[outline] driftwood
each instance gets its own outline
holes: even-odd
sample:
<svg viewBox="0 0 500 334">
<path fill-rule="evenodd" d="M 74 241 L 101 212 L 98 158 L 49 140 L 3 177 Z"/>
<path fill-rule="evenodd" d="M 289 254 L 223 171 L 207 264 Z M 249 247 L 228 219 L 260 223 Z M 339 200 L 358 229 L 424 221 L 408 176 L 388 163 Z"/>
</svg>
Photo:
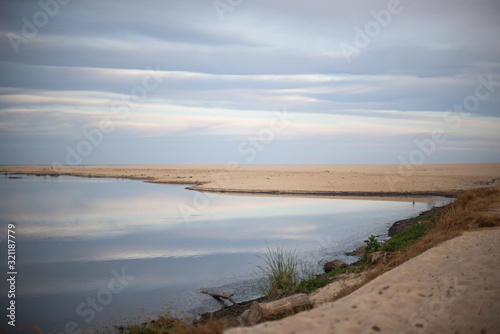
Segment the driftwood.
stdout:
<svg viewBox="0 0 500 334">
<path fill-rule="evenodd" d="M 254 302 L 251 307 L 240 316 L 239 321 L 242 325 L 251 326 L 264 321 L 277 319 L 283 316 L 292 314 L 298 311 L 311 307 L 312 304 L 309 298 L 306 294 L 299 294 L 293 295 L 283 299 L 268 303 L 262 303 Z"/>
<path fill-rule="evenodd" d="M 229 295 L 224 294 L 220 293 L 211 293 L 204 291 L 201 292 L 208 295 L 209 295 L 219 300 L 221 299 L 225 299 L 228 300 L 235 305 L 239 304 L 238 303 L 234 301 L 235 300 L 231 297 L 235 294 L 233 293 Z"/>
</svg>

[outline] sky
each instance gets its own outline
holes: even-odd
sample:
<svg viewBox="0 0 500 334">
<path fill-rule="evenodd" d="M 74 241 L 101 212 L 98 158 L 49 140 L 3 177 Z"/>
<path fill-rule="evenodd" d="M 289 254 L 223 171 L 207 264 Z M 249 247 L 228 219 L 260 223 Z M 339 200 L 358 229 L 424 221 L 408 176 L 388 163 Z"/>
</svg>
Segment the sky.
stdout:
<svg viewBox="0 0 500 334">
<path fill-rule="evenodd" d="M 500 162 L 500 4 L 498 0 L 347 1 L 245 0 L 108 0 L 19 0 L 0 2 L 0 164 L 90 165 L 95 164 L 399 164 Z"/>
</svg>

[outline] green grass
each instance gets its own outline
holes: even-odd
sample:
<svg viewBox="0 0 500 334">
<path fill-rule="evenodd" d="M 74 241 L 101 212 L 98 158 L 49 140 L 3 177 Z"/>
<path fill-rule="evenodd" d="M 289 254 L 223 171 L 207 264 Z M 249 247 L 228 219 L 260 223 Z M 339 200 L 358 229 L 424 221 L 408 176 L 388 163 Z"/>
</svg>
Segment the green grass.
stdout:
<svg viewBox="0 0 500 334">
<path fill-rule="evenodd" d="M 381 250 L 393 252 L 402 250 L 412 245 L 419 239 L 429 232 L 435 225 L 434 221 L 440 214 L 430 214 L 419 217 L 420 223 L 410 227 L 396 235 L 385 243 L 379 244 L 378 240 L 373 235 L 365 241 L 365 254 L 361 257 L 358 267 L 349 266 L 344 268 L 338 268 L 326 274 L 317 275 L 311 270 L 301 265 L 298 260 L 298 253 L 296 250 L 290 251 L 286 251 L 279 247 L 275 250 L 271 250 L 268 246 L 266 253 L 263 258 L 265 261 L 265 266 L 259 266 L 261 273 L 259 281 L 259 287 L 268 300 L 276 300 L 297 293 L 308 293 L 325 286 L 332 282 L 335 276 L 340 274 L 347 273 L 360 272 L 369 267 L 368 259 L 371 253 Z"/>
<path fill-rule="evenodd" d="M 432 222 L 427 223 L 422 223 L 412 226 L 396 235 L 387 241 L 382 245 L 382 250 L 392 252 L 401 250 L 411 245 L 426 234 L 430 230 L 436 225 Z"/>
<path fill-rule="evenodd" d="M 429 214 L 423 215 L 417 218 L 420 221 L 433 221 L 438 217 L 440 213 L 432 213 L 434 214 Z"/>
<path fill-rule="evenodd" d="M 366 244 L 364 254 L 361 260 L 361 261 L 364 265 L 368 263 L 368 259 L 370 255 L 371 254 L 378 251 L 380 247 L 380 245 L 378 241 L 374 235 L 372 235 L 366 240 L 364 240 L 365 244 Z"/>
<path fill-rule="evenodd" d="M 257 273 L 259 288 L 268 301 L 276 300 L 298 293 L 310 293 L 331 283 L 335 276 L 345 273 L 359 272 L 363 270 L 364 266 L 356 267 L 339 267 L 329 273 L 321 274 L 317 274 L 311 269 L 300 263 L 298 259 L 298 253 L 296 250 L 290 251 L 286 251 L 279 247 L 275 251 L 267 247 L 267 251 L 263 257 L 266 265 L 258 266 L 260 273 Z"/>
<path fill-rule="evenodd" d="M 309 293 L 325 286 L 332 282 L 332 278 L 330 274 L 325 274 L 323 275 L 313 276 L 307 279 L 302 280 L 299 284 L 296 290 L 297 293 Z"/>
<path fill-rule="evenodd" d="M 296 293 L 306 293 L 308 294 L 331 283 L 334 280 L 335 276 L 346 273 L 352 273 L 361 271 L 361 267 L 351 267 L 338 267 L 328 273 L 317 275 L 312 272 L 313 271 L 309 272 L 305 279 L 300 282 L 297 288 Z"/>
<path fill-rule="evenodd" d="M 429 232 L 429 231 L 435 227 L 435 222 L 441 214 L 441 211 L 436 213 L 428 214 L 420 216 L 416 219 L 421 223 L 412 226 L 404 230 L 387 241 L 382 245 L 381 250 L 394 252 L 395 251 L 399 251 L 408 247 L 415 243 L 419 239 Z"/>
<path fill-rule="evenodd" d="M 275 250 L 271 250 L 268 245 L 267 250 L 263 258 L 265 262 L 265 266 L 258 266 L 261 272 L 259 281 L 258 282 L 261 292 L 270 300 L 279 299 L 294 294 L 299 286 L 301 273 L 297 256 L 298 254 L 296 250 L 290 251 L 286 251 L 282 248 L 279 247 Z"/>
</svg>

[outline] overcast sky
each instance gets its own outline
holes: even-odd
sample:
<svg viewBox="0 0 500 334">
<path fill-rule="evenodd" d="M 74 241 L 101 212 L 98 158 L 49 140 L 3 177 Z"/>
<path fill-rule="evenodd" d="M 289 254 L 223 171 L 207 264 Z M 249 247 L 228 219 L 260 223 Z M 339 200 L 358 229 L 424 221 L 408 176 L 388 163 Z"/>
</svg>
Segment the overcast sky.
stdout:
<svg viewBox="0 0 500 334">
<path fill-rule="evenodd" d="M 144 1 L 50 0 L 1 1 L 0 15 L 0 164 L 225 164 L 231 161 L 242 164 L 323 164 L 400 163 L 500 162 L 500 2 L 496 0 L 368 1 L 286 0 L 148 0 Z"/>
</svg>

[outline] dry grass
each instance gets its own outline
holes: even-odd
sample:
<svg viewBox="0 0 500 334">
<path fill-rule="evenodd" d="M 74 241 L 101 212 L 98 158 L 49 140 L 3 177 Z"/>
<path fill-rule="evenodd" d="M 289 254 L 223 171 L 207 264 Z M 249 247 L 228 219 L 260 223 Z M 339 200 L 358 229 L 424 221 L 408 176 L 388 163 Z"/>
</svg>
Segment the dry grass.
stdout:
<svg viewBox="0 0 500 334">
<path fill-rule="evenodd" d="M 387 263 L 379 264 L 375 267 L 367 272 L 364 281 L 354 286 L 347 287 L 338 293 L 331 301 L 334 301 L 348 295 L 373 279 L 432 248 L 445 241 L 453 238 L 468 230 L 472 230 L 487 227 L 500 227 L 500 188 L 479 188 L 465 191 L 459 194 L 456 201 L 447 207 L 436 221 L 436 226 L 414 244 L 404 250 L 399 252 Z"/>
<path fill-rule="evenodd" d="M 489 209 L 500 207 L 500 188 L 480 188 L 466 191 L 460 194 L 455 202 L 446 209 L 436 222 L 436 227 L 432 230 L 415 244 L 404 251 L 396 260 L 404 262 L 409 259 L 447 240 L 454 238 L 465 231 L 485 227 L 491 227 L 500 226 L 500 215 L 492 216 L 485 218 L 485 214 Z"/>
</svg>

